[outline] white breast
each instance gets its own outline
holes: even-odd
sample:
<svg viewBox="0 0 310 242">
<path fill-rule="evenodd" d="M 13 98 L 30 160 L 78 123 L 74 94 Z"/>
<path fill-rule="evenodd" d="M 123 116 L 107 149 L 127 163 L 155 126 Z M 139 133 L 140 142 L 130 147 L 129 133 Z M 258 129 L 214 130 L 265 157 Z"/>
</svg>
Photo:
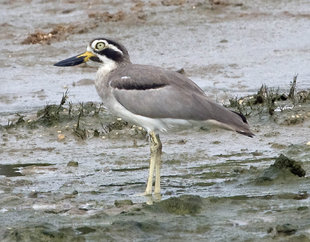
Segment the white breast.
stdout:
<svg viewBox="0 0 310 242">
<path fill-rule="evenodd" d="M 103 63 L 99 68 L 96 74 L 95 86 L 97 87 L 101 86 L 101 83 L 104 82 L 105 79 L 108 74 L 115 69 L 116 69 L 117 65 L 114 60 L 109 59 L 104 56 L 100 56 L 101 61 L 103 61 Z"/>
</svg>

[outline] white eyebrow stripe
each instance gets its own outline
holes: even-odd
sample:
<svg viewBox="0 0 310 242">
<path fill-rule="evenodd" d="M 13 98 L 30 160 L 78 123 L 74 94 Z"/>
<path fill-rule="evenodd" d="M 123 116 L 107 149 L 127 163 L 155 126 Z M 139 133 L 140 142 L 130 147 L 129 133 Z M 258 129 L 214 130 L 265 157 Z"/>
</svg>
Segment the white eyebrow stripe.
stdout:
<svg viewBox="0 0 310 242">
<path fill-rule="evenodd" d="M 123 52 L 118 48 L 114 45 L 112 44 L 108 44 L 108 47 L 114 50 L 115 51 L 116 51 L 122 54 L 123 56 Z"/>
</svg>

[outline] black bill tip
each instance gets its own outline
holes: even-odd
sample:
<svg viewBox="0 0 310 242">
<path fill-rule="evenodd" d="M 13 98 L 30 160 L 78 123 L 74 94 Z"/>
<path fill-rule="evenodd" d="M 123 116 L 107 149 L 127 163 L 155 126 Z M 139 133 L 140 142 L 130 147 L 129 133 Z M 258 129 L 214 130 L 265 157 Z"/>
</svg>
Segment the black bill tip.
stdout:
<svg viewBox="0 0 310 242">
<path fill-rule="evenodd" d="M 79 55 L 63 60 L 54 64 L 54 66 L 62 66 L 60 67 L 69 66 L 73 66 L 81 64 L 90 60 L 93 60 L 93 58 L 99 58 L 96 55 L 91 52 L 87 51 Z"/>
<path fill-rule="evenodd" d="M 83 56 L 77 55 L 79 56 L 75 56 L 61 61 L 54 64 L 54 66 L 62 66 L 60 67 L 69 66 L 73 66 L 81 64 L 85 62 L 85 56 Z"/>
</svg>

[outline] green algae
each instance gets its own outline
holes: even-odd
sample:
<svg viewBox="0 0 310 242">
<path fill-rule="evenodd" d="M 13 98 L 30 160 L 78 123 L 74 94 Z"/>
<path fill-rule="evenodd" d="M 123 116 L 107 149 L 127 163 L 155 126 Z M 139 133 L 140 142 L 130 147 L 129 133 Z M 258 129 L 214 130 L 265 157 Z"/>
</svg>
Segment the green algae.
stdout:
<svg viewBox="0 0 310 242">
<path fill-rule="evenodd" d="M 179 197 L 172 197 L 168 199 L 159 202 L 150 207 L 150 210 L 155 211 L 153 212 L 158 211 L 164 213 L 168 213 L 180 215 L 194 215 L 199 213 L 202 207 L 203 203 L 203 202 L 202 198 L 198 196 L 187 195 L 183 195 Z"/>
</svg>

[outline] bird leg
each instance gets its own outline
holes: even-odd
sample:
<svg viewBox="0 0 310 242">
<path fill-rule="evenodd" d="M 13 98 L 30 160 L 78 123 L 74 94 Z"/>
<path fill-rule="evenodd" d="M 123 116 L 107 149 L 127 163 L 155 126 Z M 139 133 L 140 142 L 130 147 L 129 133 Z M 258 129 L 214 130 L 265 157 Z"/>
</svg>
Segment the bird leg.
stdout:
<svg viewBox="0 0 310 242">
<path fill-rule="evenodd" d="M 154 193 L 156 194 L 160 194 L 160 175 L 161 163 L 162 145 L 161 141 L 158 134 L 156 136 L 156 147 L 157 145 L 156 154 L 155 167 L 156 171 L 155 176 L 155 184 Z"/>
<path fill-rule="evenodd" d="M 156 167 L 156 172 L 155 189 L 154 193 L 160 193 L 160 171 L 161 159 L 162 145 L 158 134 L 157 136 L 153 130 L 151 133 L 150 131 L 150 147 L 151 155 L 149 173 L 145 195 L 151 195 L 152 193 L 152 185 L 155 167 Z"/>
</svg>

